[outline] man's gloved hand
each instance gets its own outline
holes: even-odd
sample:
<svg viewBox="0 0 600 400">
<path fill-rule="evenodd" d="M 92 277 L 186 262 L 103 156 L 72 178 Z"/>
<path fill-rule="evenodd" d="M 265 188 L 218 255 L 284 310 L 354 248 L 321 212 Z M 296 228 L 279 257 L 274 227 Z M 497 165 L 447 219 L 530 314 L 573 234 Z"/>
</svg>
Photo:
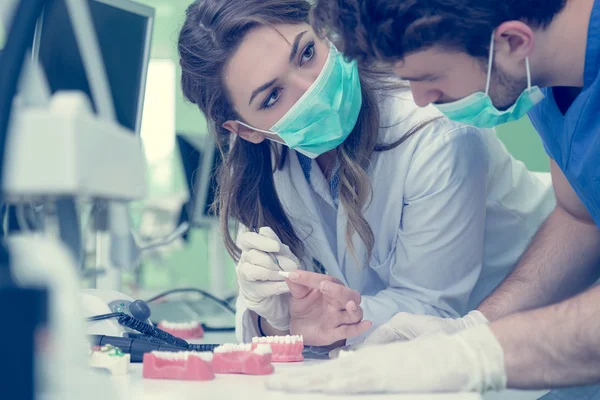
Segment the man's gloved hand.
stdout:
<svg viewBox="0 0 600 400">
<path fill-rule="evenodd" d="M 241 294 L 244 298 L 248 309 L 254 311 L 276 329 L 284 331 L 289 329 L 289 289 L 283 277 L 279 276 L 278 271 L 295 271 L 298 267 L 299 261 L 291 252 L 288 246 L 284 245 L 272 229 L 267 227 L 260 228 L 259 233 L 249 232 L 242 233 L 238 239 L 238 244 L 242 251 L 241 257 L 236 269 Z M 269 253 L 273 254 L 277 259 L 279 266 L 273 261 Z"/>
<path fill-rule="evenodd" d="M 464 317 L 454 319 L 423 315 L 417 315 L 403 312 L 396 315 L 389 321 L 375 329 L 365 340 L 363 345 L 382 344 L 397 341 L 404 341 L 435 333 L 443 333 L 452 334 L 467 328 L 488 324 L 489 322 L 481 312 L 475 310 L 470 312 Z"/>
<path fill-rule="evenodd" d="M 287 374 L 280 374 L 267 380 L 267 388 L 274 390 L 281 390 L 295 393 L 302 392 L 321 392 L 335 394 L 380 393 L 386 392 L 407 393 L 421 393 L 502 390 L 506 388 L 506 374 L 504 364 L 504 354 L 500 344 L 488 325 L 481 325 L 452 335 L 444 334 L 436 334 L 411 341 L 364 347 L 354 352 L 340 354 L 340 358 Z"/>
</svg>

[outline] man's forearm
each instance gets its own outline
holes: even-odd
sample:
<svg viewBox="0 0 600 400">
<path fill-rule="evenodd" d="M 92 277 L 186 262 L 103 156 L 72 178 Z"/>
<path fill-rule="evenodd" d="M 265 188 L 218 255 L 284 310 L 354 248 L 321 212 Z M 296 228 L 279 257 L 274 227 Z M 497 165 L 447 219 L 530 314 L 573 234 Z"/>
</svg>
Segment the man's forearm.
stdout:
<svg viewBox="0 0 600 400">
<path fill-rule="evenodd" d="M 490 326 L 503 348 L 509 387 L 520 389 L 543 389 L 595 383 L 600 382 L 600 319 L 597 312 L 600 301 L 600 287 L 597 286 L 580 295 L 548 307 L 512 315 L 494 322 Z"/>
<path fill-rule="evenodd" d="M 594 282 L 599 273 L 597 266 L 600 259 L 600 232 L 596 226 L 574 218 L 558 206 L 538 232 L 516 268 L 508 277 L 478 308 L 489 320 L 494 320 L 513 313 L 540 307 L 555 303 L 579 292 Z"/>
</svg>

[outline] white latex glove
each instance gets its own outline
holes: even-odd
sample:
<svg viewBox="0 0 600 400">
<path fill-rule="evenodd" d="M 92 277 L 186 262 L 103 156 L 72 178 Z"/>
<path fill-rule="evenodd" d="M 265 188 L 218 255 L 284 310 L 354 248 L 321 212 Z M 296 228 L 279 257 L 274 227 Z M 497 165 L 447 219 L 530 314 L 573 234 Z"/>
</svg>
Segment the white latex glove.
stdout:
<svg viewBox="0 0 600 400">
<path fill-rule="evenodd" d="M 272 229 L 264 226 L 258 233 L 246 232 L 240 235 L 237 242 L 242 250 L 241 257 L 236 269 L 241 294 L 244 298 L 248 308 L 267 320 L 270 325 L 279 330 L 288 330 L 290 318 L 289 313 L 289 289 L 283 278 L 278 275 L 278 271 L 292 271 L 298 268 L 298 260 L 291 252 L 288 246 L 284 245 Z M 279 267 L 273 260 L 269 253 L 273 254 L 277 259 Z"/>
<path fill-rule="evenodd" d="M 470 312 L 464 317 L 455 319 L 423 315 L 417 315 L 403 312 L 396 315 L 386 323 L 375 329 L 365 340 L 363 345 L 382 344 L 397 341 L 403 341 L 410 340 L 435 333 L 444 333 L 451 334 L 472 327 L 489 324 L 489 320 L 480 312 L 476 310 Z"/>
<path fill-rule="evenodd" d="M 321 392 L 335 394 L 380 393 L 386 392 L 409 393 L 422 393 L 501 390 L 506 389 L 506 376 L 503 351 L 498 341 L 488 325 L 481 325 L 452 335 L 438 334 L 408 342 L 399 342 L 362 348 L 354 352 L 342 352 L 339 359 L 325 361 L 319 365 L 285 374 L 278 374 L 267 381 L 268 389 L 295 392 Z"/>
</svg>

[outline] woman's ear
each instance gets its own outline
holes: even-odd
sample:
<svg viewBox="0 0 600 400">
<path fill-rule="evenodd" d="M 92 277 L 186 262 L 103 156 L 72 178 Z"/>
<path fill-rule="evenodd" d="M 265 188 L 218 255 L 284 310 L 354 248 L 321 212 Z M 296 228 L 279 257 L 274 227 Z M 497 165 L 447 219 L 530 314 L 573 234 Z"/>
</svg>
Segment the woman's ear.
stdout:
<svg viewBox="0 0 600 400">
<path fill-rule="evenodd" d="M 261 133 L 245 126 L 236 121 L 229 120 L 223 123 L 222 127 L 226 129 L 230 132 L 239 136 L 243 139 L 252 143 L 257 144 L 261 143 L 265 140 L 265 136 Z"/>
</svg>

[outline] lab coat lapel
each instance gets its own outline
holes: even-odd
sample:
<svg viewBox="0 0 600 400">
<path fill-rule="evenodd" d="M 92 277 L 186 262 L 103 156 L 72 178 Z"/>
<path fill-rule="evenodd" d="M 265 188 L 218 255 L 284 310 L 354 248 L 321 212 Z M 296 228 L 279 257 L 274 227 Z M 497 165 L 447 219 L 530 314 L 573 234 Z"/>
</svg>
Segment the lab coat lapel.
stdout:
<svg viewBox="0 0 600 400">
<path fill-rule="evenodd" d="M 296 155 L 290 152 L 284 168 L 274 173 L 274 183 L 283 208 L 290 219 L 298 235 L 303 242 L 306 249 L 306 253 L 311 255 L 304 258 L 305 269 L 312 271 L 314 264 L 313 257 L 324 266 L 328 274 L 339 279 L 345 283 L 345 279 L 339 266 L 338 261 L 329 244 L 323 225 L 323 221 L 318 210 L 315 195 L 329 195 L 330 201 L 333 202 L 327 186 L 325 193 L 316 193 L 306 179 L 303 173 Z"/>
<path fill-rule="evenodd" d="M 347 212 L 341 202 L 339 202 L 337 220 L 337 247 L 338 257 L 341 273 L 345 276 L 353 278 L 354 281 L 349 281 L 345 278 L 341 279 L 345 285 L 352 287 L 360 287 L 363 282 L 359 282 L 362 278 L 365 271 L 366 249 L 364 244 L 355 231 L 352 238 L 356 255 L 356 259 L 350 252 L 346 240 L 346 230 L 348 222 Z"/>
</svg>

